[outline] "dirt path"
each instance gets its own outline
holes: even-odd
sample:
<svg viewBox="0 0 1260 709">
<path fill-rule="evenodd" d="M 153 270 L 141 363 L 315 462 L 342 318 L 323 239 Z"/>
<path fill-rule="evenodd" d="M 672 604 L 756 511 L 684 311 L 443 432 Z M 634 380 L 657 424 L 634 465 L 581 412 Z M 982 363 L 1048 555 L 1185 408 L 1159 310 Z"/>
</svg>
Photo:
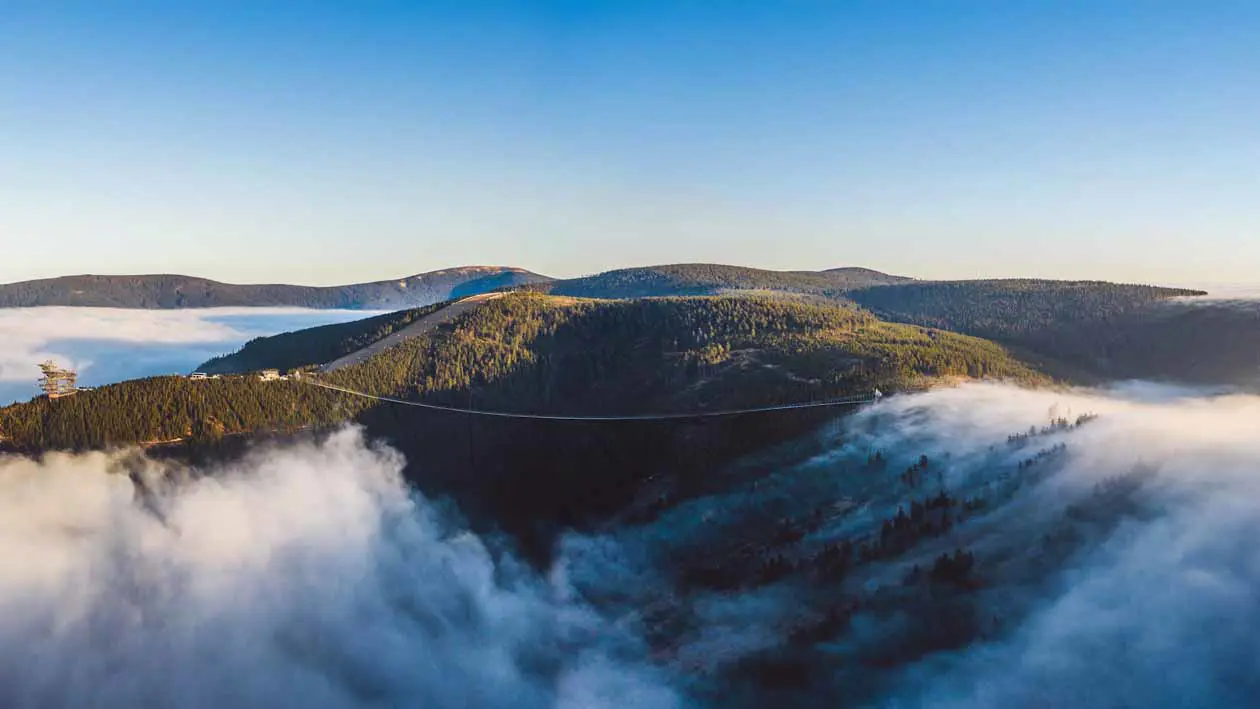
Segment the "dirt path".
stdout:
<svg viewBox="0 0 1260 709">
<path fill-rule="evenodd" d="M 502 297 L 503 293 L 488 293 L 468 297 L 420 319 L 401 329 L 365 347 L 322 366 L 319 371 L 328 372 L 362 362 L 407 339 L 421 335 L 470 311 L 485 302 Z"/>
</svg>

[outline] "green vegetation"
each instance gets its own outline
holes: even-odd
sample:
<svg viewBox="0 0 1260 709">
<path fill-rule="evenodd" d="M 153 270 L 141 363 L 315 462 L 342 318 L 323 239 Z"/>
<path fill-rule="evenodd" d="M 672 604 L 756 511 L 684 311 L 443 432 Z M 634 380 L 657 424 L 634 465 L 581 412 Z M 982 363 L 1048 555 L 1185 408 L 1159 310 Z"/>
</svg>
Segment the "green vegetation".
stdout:
<svg viewBox="0 0 1260 709">
<path fill-rule="evenodd" d="M 963 335 L 882 322 L 859 309 L 761 298 L 690 298 L 595 302 L 520 293 L 494 300 L 361 363 L 321 376 L 331 383 L 374 394 L 409 397 L 437 403 L 526 412 L 625 414 L 798 402 L 920 386 L 937 376 L 998 377 L 1038 383 L 1046 378 L 1010 357 L 999 345 Z M 285 430 L 324 425 L 362 415 L 375 403 L 293 381 L 263 382 L 248 376 L 196 381 L 167 377 L 125 382 L 57 401 L 41 399 L 0 409 L 0 432 L 9 446 L 27 450 L 78 449 L 185 438 L 198 440 L 245 432 Z M 287 367 L 336 354 L 355 343 L 371 340 L 425 313 L 421 310 L 303 331 L 257 344 L 247 355 L 263 367 Z"/>
<path fill-rule="evenodd" d="M 1082 321 L 1105 322 L 1156 301 L 1179 296 L 1202 295 L 1201 291 L 1088 281 L 1002 280 L 912 283 L 863 289 L 849 294 L 855 301 L 886 319 L 941 328 L 999 340 L 1038 341 L 1067 326 Z"/>
<path fill-rule="evenodd" d="M 1185 303 L 1177 302 L 1154 305 L 1097 330 L 1094 336 L 1104 357 L 1101 368 L 1106 374 L 1131 378 L 1166 379 L 1195 383 L 1254 386 L 1260 383 L 1260 305 L 1245 302 L 1211 301 Z"/>
<path fill-rule="evenodd" d="M 1159 328 L 1165 338 L 1155 337 L 1152 332 L 1164 318 L 1170 298 L 1204 295 L 1202 291 L 1088 281 L 990 280 L 900 284 L 852 291 L 848 296 L 884 319 L 952 330 L 991 339 L 1009 346 L 1049 370 L 1076 379 L 1149 376 L 1178 378 L 1185 370 L 1184 364 L 1204 356 L 1196 345 L 1167 327 Z"/>
<path fill-rule="evenodd" d="M 410 324 L 416 320 L 444 308 L 448 303 L 439 304 L 386 314 L 366 319 L 311 328 L 251 340 L 235 353 L 214 358 L 202 364 L 198 370 L 212 374 L 242 373 L 269 368 L 289 370 L 328 362 L 367 346 Z"/>
<path fill-rule="evenodd" d="M 1260 372 L 1260 362 L 1255 355 L 1260 337 L 1255 312 L 1223 305 L 1180 307 L 1172 303 L 1180 297 L 1205 295 L 1204 291 L 1091 281 L 1059 281 L 1026 279 L 920 282 L 859 269 L 816 272 L 781 272 L 703 264 L 687 264 L 613 271 L 595 276 L 529 287 L 554 294 L 609 298 L 730 294 L 792 296 L 809 301 L 857 304 L 883 320 L 953 331 L 999 342 L 1021 359 L 1062 379 L 1086 383 L 1115 378 L 1155 378 L 1207 383 L 1254 382 Z"/>
<path fill-rule="evenodd" d="M 124 382 L 52 401 L 44 397 L 0 409 L 0 440 L 9 448 L 24 451 L 101 449 L 115 446 L 187 440 L 213 440 L 242 432 L 287 431 L 344 420 L 362 409 L 362 403 L 336 393 L 290 381 L 263 382 L 253 375 L 196 381 L 178 377 L 157 377 Z"/>
<path fill-rule="evenodd" d="M 471 397 L 483 406 L 534 412 L 635 413 L 647 410 L 672 411 L 814 400 L 869 392 L 873 386 L 893 390 L 922 385 L 930 378 L 956 376 L 1008 378 L 1030 383 L 1046 380 L 990 342 L 951 333 L 883 322 L 855 308 L 810 304 L 765 298 L 679 298 L 626 301 L 574 301 L 529 294 L 517 294 L 488 303 L 450 326 L 407 341 L 366 362 L 327 375 L 328 380 L 353 389 L 391 396 L 423 396 L 426 400 L 466 405 Z"/>
<path fill-rule="evenodd" d="M 731 291 L 760 291 L 802 294 L 842 300 L 846 290 L 875 285 L 903 282 L 907 279 L 860 268 L 844 268 L 818 272 L 802 271 L 777 271 L 713 264 L 677 264 L 615 270 L 593 276 L 544 284 L 536 288 L 558 295 L 598 298 L 629 298 L 671 296 L 713 295 Z"/>
</svg>

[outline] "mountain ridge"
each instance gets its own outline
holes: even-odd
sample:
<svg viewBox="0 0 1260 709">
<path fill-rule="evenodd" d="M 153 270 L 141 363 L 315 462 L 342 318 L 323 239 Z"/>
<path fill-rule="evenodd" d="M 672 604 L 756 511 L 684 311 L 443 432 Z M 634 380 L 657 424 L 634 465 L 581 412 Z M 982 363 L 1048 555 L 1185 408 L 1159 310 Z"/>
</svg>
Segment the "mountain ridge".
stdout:
<svg viewBox="0 0 1260 709">
<path fill-rule="evenodd" d="M 331 286 L 308 286 L 276 283 L 240 284 L 178 274 L 102 275 L 86 274 L 0 284 L 0 307 L 68 306 L 73 307 L 111 307 L 135 309 L 169 309 L 223 307 L 300 307 L 326 309 L 397 309 L 422 306 L 503 288 L 550 281 L 549 277 L 520 268 L 503 266 L 462 266 L 415 274 L 395 279 Z"/>
<path fill-rule="evenodd" d="M 839 267 L 816 271 L 781 271 L 708 263 L 687 263 L 629 267 L 561 280 L 513 266 L 461 266 L 384 280 L 329 286 L 311 286 L 276 283 L 232 283 L 179 274 L 102 275 L 84 274 L 0 284 L 0 307 L 30 307 L 49 306 L 166 309 L 218 307 L 288 307 L 364 309 L 398 309 L 418 307 L 492 291 L 531 287 L 561 295 L 609 298 L 657 296 L 715 295 L 737 291 L 760 291 L 820 297 L 843 301 L 846 290 L 913 282 L 911 278 L 896 276 L 861 267 Z"/>
<path fill-rule="evenodd" d="M 818 271 L 782 271 L 709 263 L 680 263 L 615 269 L 588 276 L 553 281 L 539 287 L 555 295 L 600 298 L 635 298 L 639 297 L 716 295 L 738 291 L 769 291 L 844 300 L 846 291 L 859 288 L 913 282 L 912 278 L 892 275 L 861 267 L 841 267 Z"/>
</svg>

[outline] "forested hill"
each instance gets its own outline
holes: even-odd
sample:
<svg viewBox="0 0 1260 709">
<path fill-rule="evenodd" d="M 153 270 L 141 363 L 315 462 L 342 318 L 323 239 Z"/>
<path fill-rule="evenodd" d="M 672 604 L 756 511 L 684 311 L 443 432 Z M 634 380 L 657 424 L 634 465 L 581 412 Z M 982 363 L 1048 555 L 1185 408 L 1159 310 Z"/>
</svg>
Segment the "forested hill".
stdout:
<svg viewBox="0 0 1260 709">
<path fill-rule="evenodd" d="M 859 289 L 849 293 L 850 298 L 884 318 L 1003 339 L 1018 339 L 1054 330 L 1070 322 L 1082 320 L 1106 321 L 1158 301 L 1176 297 L 1206 295 L 1204 291 L 1092 281 L 1064 281 L 1021 279 L 917 282 Z"/>
<path fill-rule="evenodd" d="M 859 309 L 755 297 L 704 297 L 603 301 L 579 300 L 522 293 L 490 302 L 445 327 L 404 342 L 365 362 L 325 375 L 328 380 L 361 391 L 404 397 L 419 388 L 429 400 L 467 405 L 470 396 L 481 405 L 504 410 L 559 413 L 631 414 L 646 411 L 687 411 L 808 401 L 869 392 L 876 387 L 895 390 L 918 386 L 938 377 L 994 377 L 1037 383 L 1046 379 L 991 342 L 953 333 L 883 322 Z"/>
<path fill-rule="evenodd" d="M 1085 383 L 1112 378 L 1152 377 L 1206 383 L 1236 383 L 1260 376 L 1253 343 L 1258 340 L 1253 313 L 1206 303 L 1172 308 L 1171 303 L 1190 303 L 1203 291 L 1091 281 L 1003 280 L 924 282 L 899 279 L 860 269 L 842 269 L 836 272 L 778 272 L 701 264 L 616 271 L 588 278 L 529 286 L 528 290 L 573 295 L 631 298 L 649 295 L 725 293 L 804 296 L 805 300 L 862 306 L 883 320 L 931 327 L 982 337 L 1010 345 L 1059 377 Z M 418 315 L 413 312 L 384 316 L 379 319 L 266 338 L 251 343 L 239 354 L 207 363 L 210 372 L 242 372 L 264 367 L 286 368 L 322 363 L 391 333 L 390 321 L 405 325 Z M 872 279 L 882 284 L 849 287 Z"/>
<path fill-rule="evenodd" d="M 198 367 L 198 371 L 210 374 L 244 373 L 269 368 L 287 370 L 329 362 L 363 348 L 409 325 L 419 319 L 446 307 L 451 301 L 446 301 L 437 304 L 394 312 L 345 323 L 338 323 L 256 338 L 248 342 L 237 352 L 210 359 Z"/>
<path fill-rule="evenodd" d="M 244 307 L 283 307 L 367 309 L 392 309 L 411 308 L 509 287 L 549 281 L 547 277 L 521 269 L 504 267 L 472 266 L 429 272 L 395 280 L 338 286 L 320 287 L 277 284 L 232 284 L 181 275 L 146 275 L 124 276 L 79 275 L 0 285 L 0 307 L 67 306 L 86 306 L 157 309 L 239 306 Z"/>
<path fill-rule="evenodd" d="M 450 404 L 526 412 L 626 414 L 654 411 L 690 412 L 725 407 L 788 403 L 921 386 L 938 377 L 996 377 L 1034 383 L 1047 380 L 991 342 L 952 333 L 884 322 L 853 308 L 756 298 L 698 298 L 593 302 L 520 293 L 497 299 L 362 363 L 320 376 L 329 382 L 362 391 Z M 320 425 L 361 415 L 373 406 L 369 400 L 332 393 L 298 381 L 262 382 L 249 375 L 202 381 L 162 378 L 120 383 L 52 402 L 42 398 L 0 409 L 0 433 L 10 447 L 26 450 L 94 447 Z M 345 333 L 320 329 L 330 342 L 340 342 Z"/>
<path fill-rule="evenodd" d="M 841 299 L 847 290 L 877 285 L 907 282 L 912 279 L 886 274 L 863 268 L 839 268 L 823 271 L 776 271 L 716 264 L 676 264 L 615 270 L 587 277 L 557 281 L 539 288 L 557 295 L 597 298 L 632 298 L 658 296 L 714 295 L 734 291 L 757 291 L 794 293 Z"/>
<path fill-rule="evenodd" d="M 1093 379 L 1154 378 L 1201 383 L 1235 384 L 1255 381 L 1260 373 L 1257 351 L 1260 335 L 1255 310 L 1210 301 L 1198 303 L 1191 296 L 1207 295 L 1204 291 L 1089 281 L 989 280 L 985 281 L 920 282 L 862 289 L 849 293 L 850 298 L 884 319 L 947 329 L 995 340 L 1049 360 L 1052 366 Z"/>
</svg>

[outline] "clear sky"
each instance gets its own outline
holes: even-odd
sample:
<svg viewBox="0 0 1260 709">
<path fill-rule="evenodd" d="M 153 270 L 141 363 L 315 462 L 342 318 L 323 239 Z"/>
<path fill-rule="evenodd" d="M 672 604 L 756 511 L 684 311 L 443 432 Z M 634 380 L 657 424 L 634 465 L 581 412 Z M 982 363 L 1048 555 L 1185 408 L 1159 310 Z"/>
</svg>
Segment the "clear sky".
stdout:
<svg viewBox="0 0 1260 709">
<path fill-rule="evenodd" d="M 1260 3 L 971 0 L 881 2 L 478 2 L 0 1 L 0 282 L 73 273 L 180 272 L 234 281 L 353 282 L 465 264 L 510 264 L 561 276 L 653 263 L 708 261 L 797 270 L 856 264 L 919 277 L 1038 276 L 1174 282 L 1260 281 Z"/>
</svg>

